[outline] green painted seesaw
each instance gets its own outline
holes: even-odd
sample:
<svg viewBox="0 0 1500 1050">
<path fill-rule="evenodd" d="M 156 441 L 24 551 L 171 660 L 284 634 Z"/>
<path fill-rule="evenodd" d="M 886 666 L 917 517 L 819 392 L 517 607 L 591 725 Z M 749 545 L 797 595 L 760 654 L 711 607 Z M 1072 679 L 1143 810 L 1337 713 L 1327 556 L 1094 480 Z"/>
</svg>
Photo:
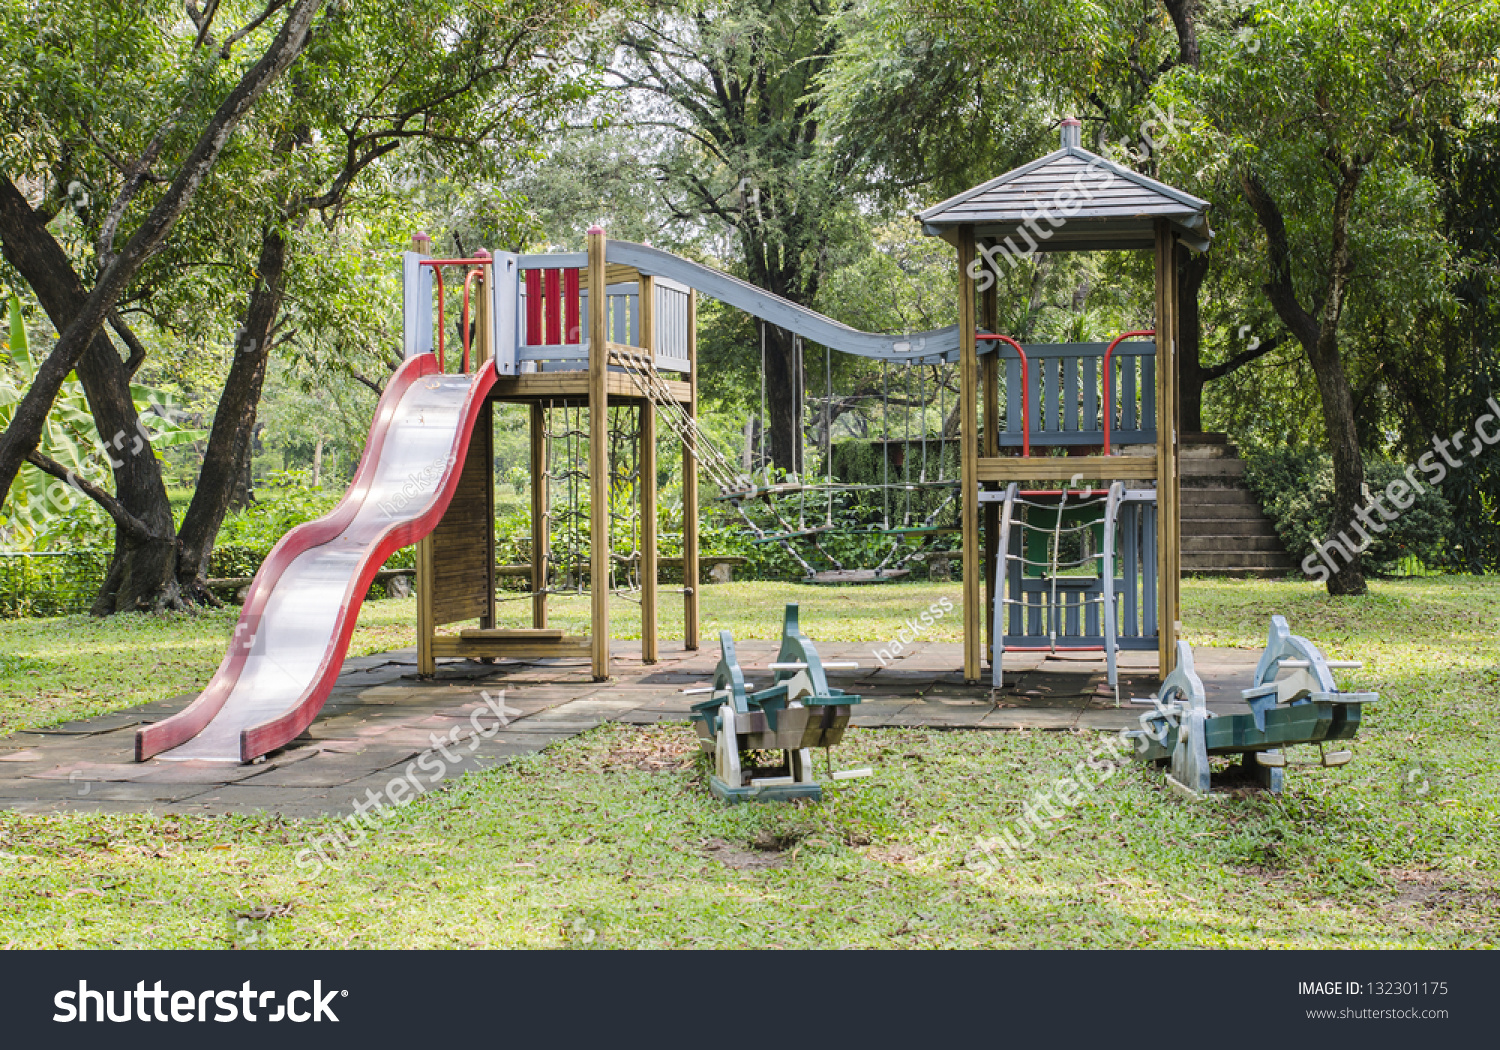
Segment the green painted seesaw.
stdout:
<svg viewBox="0 0 1500 1050">
<path fill-rule="evenodd" d="M 714 757 L 715 771 L 710 780 L 711 792 L 726 802 L 793 800 L 799 798 L 821 799 L 822 789 L 812 774 L 811 748 L 830 748 L 841 741 L 849 722 L 851 706 L 862 698 L 828 686 L 826 669 L 859 666 L 855 663 L 823 663 L 811 641 L 799 628 L 797 603 L 788 603 L 785 610 L 781 646 L 776 660 L 765 668 L 774 675 L 770 687 L 754 692 L 738 662 L 732 632 L 720 631 L 721 656 L 711 687 L 684 691 L 712 693 L 709 699 L 693 704 L 691 715 L 703 749 Z M 752 767 L 745 759 L 745 752 L 783 751 L 782 764 L 768 769 Z M 831 752 L 827 752 L 830 777 L 840 779 L 869 775 L 870 769 L 833 771 Z"/>
<path fill-rule="evenodd" d="M 1221 714 L 1207 710 L 1203 684 L 1194 669 L 1191 647 L 1181 640 L 1176 644 L 1177 665 L 1152 699 L 1153 710 L 1140 716 L 1141 729 L 1125 734 L 1135 740 L 1135 758 L 1169 766 L 1168 784 L 1193 797 L 1207 796 L 1211 787 L 1209 756 L 1237 754 L 1254 781 L 1272 792 L 1281 792 L 1288 763 L 1287 748 L 1310 743 L 1319 749 L 1319 761 L 1292 765 L 1345 766 L 1353 757 L 1350 749 L 1327 750 L 1328 743 L 1353 740 L 1360 724 L 1363 704 L 1377 701 L 1377 693 L 1339 691 L 1332 673 L 1333 669 L 1360 667 L 1360 661 L 1330 661 L 1308 640 L 1291 634 L 1284 616 L 1273 615 L 1266 649 L 1259 660 L 1252 684 L 1241 693 L 1251 710 L 1247 713 Z M 1284 670 L 1291 674 L 1277 680 Z"/>
</svg>

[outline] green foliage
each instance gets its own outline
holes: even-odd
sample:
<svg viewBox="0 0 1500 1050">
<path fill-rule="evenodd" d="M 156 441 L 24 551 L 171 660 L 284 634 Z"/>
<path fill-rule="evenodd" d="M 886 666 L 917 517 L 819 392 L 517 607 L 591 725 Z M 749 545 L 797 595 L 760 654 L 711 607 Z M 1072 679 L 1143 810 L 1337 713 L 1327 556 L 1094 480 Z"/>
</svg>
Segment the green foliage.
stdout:
<svg viewBox="0 0 1500 1050">
<path fill-rule="evenodd" d="M 110 557 L 108 549 L 82 549 L 63 552 L 0 552 L 0 619 L 23 617 L 46 617 L 87 612 L 104 580 Z"/>
<path fill-rule="evenodd" d="M 119 434 L 107 442 L 98 436 L 82 384 L 74 377 L 64 382 L 44 428 L 38 450 L 76 476 L 108 490 L 112 478 L 110 464 L 125 455 L 149 454 L 202 439 L 204 432 L 183 425 L 174 397 L 168 392 L 141 384 L 131 385 L 131 394 L 141 418 L 141 433 Z M 107 545 L 114 527 L 103 510 L 80 490 L 26 463 L 6 499 L 0 519 L 0 545 L 10 549 L 44 550 Z M 13 412 L 37 373 L 38 362 L 32 352 L 20 298 L 12 294 L 8 303 L 9 326 L 6 340 L 0 346 L 0 430 L 9 425 Z"/>
<path fill-rule="evenodd" d="M 1315 544 L 1329 539 L 1333 512 L 1333 473 L 1330 455 L 1320 449 L 1306 446 L 1255 451 L 1247 455 L 1246 481 L 1259 497 L 1287 551 L 1299 565 L 1309 555 L 1316 556 Z M 1392 483 L 1401 482 L 1395 493 L 1405 499 L 1404 490 L 1410 488 L 1405 465 L 1383 457 L 1367 456 L 1364 465 L 1366 484 L 1366 505 L 1371 507 L 1370 518 L 1385 530 L 1370 530 L 1375 540 L 1364 553 L 1366 568 L 1378 573 L 1392 573 L 1417 566 L 1437 569 L 1453 561 L 1451 508 L 1439 489 L 1423 483 L 1411 506 L 1403 511 L 1384 495 L 1385 512 L 1396 515 L 1390 522 L 1371 501 L 1371 494 L 1384 494 Z M 1352 530 L 1349 539 L 1359 542 Z M 1415 473 L 1420 483 L 1423 473 Z"/>
<path fill-rule="evenodd" d="M 337 506 L 341 493 L 312 486 L 306 471 L 274 473 L 267 483 L 257 489 L 256 501 L 246 508 L 226 515 L 210 559 L 209 576 L 214 577 L 237 577 L 253 575 L 266 555 L 282 536 L 296 526 L 323 516 Z"/>
</svg>

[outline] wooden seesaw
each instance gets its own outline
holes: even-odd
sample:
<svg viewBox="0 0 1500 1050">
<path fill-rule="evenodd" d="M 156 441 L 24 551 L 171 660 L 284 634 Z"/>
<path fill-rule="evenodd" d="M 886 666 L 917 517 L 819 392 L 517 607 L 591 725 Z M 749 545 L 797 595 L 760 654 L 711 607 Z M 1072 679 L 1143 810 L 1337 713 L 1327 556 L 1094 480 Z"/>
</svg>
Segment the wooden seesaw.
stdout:
<svg viewBox="0 0 1500 1050">
<path fill-rule="evenodd" d="M 1191 647 L 1184 640 L 1176 643 L 1176 668 L 1165 678 L 1157 696 L 1145 700 L 1155 709 L 1140 716 L 1141 729 L 1125 734 L 1136 741 L 1135 758 L 1169 766 L 1168 784 L 1194 798 L 1208 795 L 1211 784 L 1209 755 L 1240 754 L 1242 765 L 1261 786 L 1276 794 L 1283 789 L 1288 747 L 1310 743 L 1319 749 L 1319 761 L 1291 765 L 1343 766 L 1354 757 L 1349 749 L 1326 751 L 1327 743 L 1354 739 L 1361 721 L 1362 705 L 1379 699 L 1374 692 L 1341 692 L 1333 679 L 1333 669 L 1361 667 L 1361 661 L 1330 661 L 1308 640 L 1291 634 L 1284 616 L 1273 615 L 1266 649 L 1259 660 L 1251 686 L 1240 691 L 1251 711 L 1243 714 L 1220 714 L 1207 709 L 1203 684 L 1194 669 Z M 1277 681 L 1283 669 L 1292 674 Z"/>
<path fill-rule="evenodd" d="M 712 693 L 709 699 L 692 705 L 692 718 L 704 751 L 714 756 L 716 770 L 709 780 L 712 793 L 727 802 L 821 799 L 822 786 L 813 778 L 811 748 L 824 747 L 832 779 L 846 779 L 869 775 L 870 769 L 833 771 L 830 748 L 841 741 L 849 722 L 851 706 L 862 698 L 828 686 L 826 669 L 859 666 L 855 663 L 823 663 L 810 639 L 799 630 L 797 602 L 786 604 L 781 644 L 777 659 L 765 669 L 773 674 L 772 686 L 753 692 L 738 661 L 731 631 L 720 631 L 721 654 L 712 686 L 684 691 Z M 743 760 L 745 752 L 783 751 L 782 764 L 768 769 L 753 767 Z"/>
</svg>

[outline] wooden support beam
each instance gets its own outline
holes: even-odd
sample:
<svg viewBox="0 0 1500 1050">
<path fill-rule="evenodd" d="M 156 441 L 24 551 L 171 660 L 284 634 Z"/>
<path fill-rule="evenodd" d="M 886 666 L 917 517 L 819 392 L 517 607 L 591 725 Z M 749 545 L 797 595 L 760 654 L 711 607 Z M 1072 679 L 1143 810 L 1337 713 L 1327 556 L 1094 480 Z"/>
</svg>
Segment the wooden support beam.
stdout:
<svg viewBox="0 0 1500 1050">
<path fill-rule="evenodd" d="M 573 636 L 531 639 L 520 637 L 472 637 L 466 632 L 460 635 L 441 635 L 432 640 L 435 654 L 444 657 L 477 658 L 483 657 L 527 659 L 560 658 L 590 659 L 592 648 L 589 639 Z"/>
<path fill-rule="evenodd" d="M 684 442 L 683 447 L 683 568 L 684 590 L 684 643 L 687 650 L 697 650 L 700 645 L 698 484 L 697 463 L 691 444 Z M 689 418 L 695 422 L 698 396 L 697 341 L 697 292 L 690 290 L 688 300 L 687 341 L 687 356 L 691 366 L 687 410 Z"/>
<path fill-rule="evenodd" d="M 1180 473 L 1178 459 L 1178 367 L 1177 363 L 1178 327 L 1175 237 L 1164 220 L 1157 221 L 1155 231 L 1155 282 L 1157 454 L 1157 550 L 1159 645 L 1159 674 L 1164 677 L 1174 666 L 1176 641 L 1180 619 L 1181 536 L 1180 511 Z"/>
<path fill-rule="evenodd" d="M 480 411 L 471 437 L 467 457 L 477 457 L 477 462 L 483 465 L 485 573 L 485 611 L 480 617 L 481 628 L 492 628 L 496 626 L 497 598 L 495 518 L 494 433 L 493 404 L 487 402 Z M 483 362 L 478 367 L 491 367 Z M 490 297 L 484 296 L 483 301 L 488 302 Z"/>
<path fill-rule="evenodd" d="M 416 543 L 417 639 L 418 676 L 431 676 L 435 674 L 435 654 L 433 648 L 436 627 L 434 611 L 435 589 L 435 576 L 433 560 L 433 540 L 430 534 Z"/>
<path fill-rule="evenodd" d="M 1080 482 L 1117 480 L 1134 481 L 1148 481 L 1157 478 L 1157 460 L 1155 456 L 1086 456 L 1074 457 L 1035 456 L 987 458 L 979 460 L 977 466 L 978 480 L 985 482 L 1066 482 L 1080 474 Z"/>
<path fill-rule="evenodd" d="M 608 333 L 606 261 L 606 235 L 600 227 L 591 227 L 587 237 L 589 262 L 588 272 L 590 344 L 588 394 L 590 441 L 589 468 L 590 491 L 591 607 L 591 651 L 593 676 L 596 681 L 608 680 L 609 674 L 609 583 L 610 553 L 609 528 L 609 437 L 607 371 L 608 359 Z"/>
<path fill-rule="evenodd" d="M 532 559 L 531 564 L 532 608 L 533 627 L 541 630 L 548 627 L 548 596 L 546 592 L 549 571 L 550 549 L 550 495 L 548 477 L 548 453 L 546 432 L 547 408 L 539 402 L 530 405 L 531 538 Z"/>
<path fill-rule="evenodd" d="M 657 517 L 656 413 L 654 404 L 648 399 L 640 404 L 639 494 L 641 521 L 641 572 L 642 662 L 648 664 L 656 663 L 658 659 L 658 606 Z M 656 348 L 654 282 L 650 276 L 641 276 L 639 284 L 639 337 L 641 347 L 653 361 Z"/>
<path fill-rule="evenodd" d="M 981 617 L 981 572 L 978 485 L 979 434 L 976 415 L 977 379 L 976 327 L 974 285 L 968 271 L 976 250 L 972 225 L 960 228 L 958 251 L 959 285 L 958 323 L 960 340 L 960 429 L 962 508 L 961 526 L 963 539 L 962 568 L 964 645 L 963 674 L 966 682 L 973 684 L 980 680 L 983 631 Z"/>
</svg>

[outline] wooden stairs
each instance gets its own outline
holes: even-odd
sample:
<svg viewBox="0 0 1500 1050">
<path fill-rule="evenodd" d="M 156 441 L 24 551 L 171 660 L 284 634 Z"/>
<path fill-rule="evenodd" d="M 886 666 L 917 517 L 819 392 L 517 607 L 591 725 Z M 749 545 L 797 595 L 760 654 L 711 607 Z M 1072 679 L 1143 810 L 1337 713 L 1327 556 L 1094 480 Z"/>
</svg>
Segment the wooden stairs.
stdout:
<svg viewBox="0 0 1500 1050">
<path fill-rule="evenodd" d="M 1185 574 L 1272 577 L 1286 576 L 1296 567 L 1283 548 L 1271 522 L 1244 481 L 1244 462 L 1223 433 L 1184 434 L 1181 446 L 1182 570 Z"/>
</svg>

